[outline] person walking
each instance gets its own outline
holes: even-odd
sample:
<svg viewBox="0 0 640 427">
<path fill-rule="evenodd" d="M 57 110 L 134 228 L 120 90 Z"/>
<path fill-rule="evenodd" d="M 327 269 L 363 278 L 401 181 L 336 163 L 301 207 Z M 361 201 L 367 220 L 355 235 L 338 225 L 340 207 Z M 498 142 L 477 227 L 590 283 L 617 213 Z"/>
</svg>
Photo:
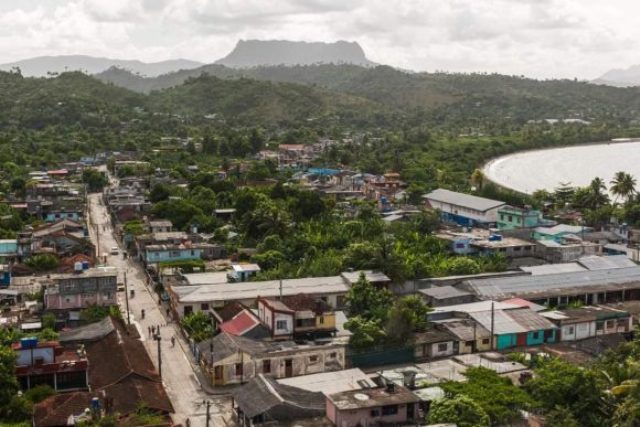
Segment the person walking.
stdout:
<svg viewBox="0 0 640 427">
<path fill-rule="evenodd" d="M 155 326 L 151 326 L 151 329 L 152 335 L 155 335 L 155 330 L 156 332 Z"/>
<path fill-rule="evenodd" d="M 175 336 L 172 336 L 171 339 L 171 343 L 172 347 L 175 347 Z"/>
<path fill-rule="evenodd" d="M 150 338 L 152 334 L 151 326 L 148 326 L 148 332 Z"/>
</svg>

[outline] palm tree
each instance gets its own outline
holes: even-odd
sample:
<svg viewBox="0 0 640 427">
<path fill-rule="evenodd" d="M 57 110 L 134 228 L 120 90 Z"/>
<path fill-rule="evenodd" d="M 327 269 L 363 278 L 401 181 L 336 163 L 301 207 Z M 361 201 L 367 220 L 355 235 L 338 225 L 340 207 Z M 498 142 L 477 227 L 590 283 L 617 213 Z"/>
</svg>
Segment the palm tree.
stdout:
<svg viewBox="0 0 640 427">
<path fill-rule="evenodd" d="M 617 202 L 618 198 L 621 197 L 626 200 L 629 200 L 631 196 L 636 193 L 635 187 L 636 185 L 636 181 L 634 177 L 630 174 L 623 171 L 618 171 L 614 176 L 611 182 L 611 186 L 610 190 L 616 197 L 614 202 Z"/>
<path fill-rule="evenodd" d="M 591 182 L 589 186 L 590 197 L 591 201 L 591 205 L 596 209 L 608 203 L 609 199 L 608 195 L 606 194 L 607 190 L 604 180 L 596 176 Z"/>
</svg>

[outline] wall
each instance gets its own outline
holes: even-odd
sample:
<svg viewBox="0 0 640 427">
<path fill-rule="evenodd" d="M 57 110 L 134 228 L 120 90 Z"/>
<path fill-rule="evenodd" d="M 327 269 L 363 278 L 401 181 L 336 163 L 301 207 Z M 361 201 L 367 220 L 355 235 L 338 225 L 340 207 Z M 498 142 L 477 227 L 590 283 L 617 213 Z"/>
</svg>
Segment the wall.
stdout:
<svg viewBox="0 0 640 427">
<path fill-rule="evenodd" d="M 291 314 L 276 312 L 273 313 L 274 318 L 273 323 L 274 328 L 273 332 L 274 336 L 289 336 L 293 334 L 293 315 Z M 282 321 L 286 322 L 286 329 L 278 329 L 277 326 L 278 321 Z"/>
<path fill-rule="evenodd" d="M 453 355 L 454 351 L 453 340 L 448 342 L 440 343 L 435 343 L 431 344 L 430 349 L 430 356 L 434 358 L 438 357 L 442 357 L 446 356 Z M 442 344 L 447 346 L 444 350 L 439 350 L 439 346 Z"/>
<path fill-rule="evenodd" d="M 330 312 L 317 316 L 316 317 L 316 328 L 321 329 L 330 329 L 335 328 L 336 324 L 336 320 L 335 313 Z M 322 318 L 322 323 L 321 321 Z"/>
<path fill-rule="evenodd" d="M 154 263 L 171 261 L 175 261 L 196 260 L 201 259 L 202 250 L 195 248 L 191 248 L 187 249 L 163 250 L 154 251 L 156 250 L 146 250 L 146 261 L 150 263 Z"/>
<path fill-rule="evenodd" d="M 17 355 L 16 366 L 23 366 L 32 364 L 32 360 L 31 358 L 33 353 L 33 361 L 37 358 L 43 358 L 45 363 L 54 363 L 54 348 L 50 347 L 44 347 L 42 348 L 36 348 L 32 350 L 23 350 L 15 351 Z"/>
<path fill-rule="evenodd" d="M 45 294 L 45 305 L 46 309 L 53 310 L 78 309 L 87 307 L 91 305 L 107 306 L 116 305 L 117 301 L 116 292 L 98 292 L 89 294 L 85 293 L 65 295 L 57 294 Z"/>
<path fill-rule="evenodd" d="M 470 222 L 462 225 L 471 225 L 471 222 L 476 221 L 481 222 L 490 222 L 495 223 L 498 218 L 498 213 L 499 207 L 483 212 L 459 206 L 452 205 L 448 203 L 444 203 L 432 200 L 427 200 L 433 209 L 438 209 L 446 216 L 450 216 L 452 219 L 456 217 L 467 218 L 473 220 Z"/>
<path fill-rule="evenodd" d="M 505 334 L 501 335 L 495 335 L 495 341 L 494 346 L 499 350 L 516 346 L 517 342 L 516 338 L 516 334 Z"/>
<path fill-rule="evenodd" d="M 531 331 L 527 333 L 527 337 L 526 341 L 528 346 L 530 346 L 544 344 L 545 340 L 545 331 L 543 330 L 539 330 L 537 331 Z"/>
<path fill-rule="evenodd" d="M 336 410 L 336 414 L 334 423 L 338 427 L 354 427 L 358 426 L 367 427 L 372 427 L 377 426 L 383 423 L 390 425 L 406 423 L 407 419 L 407 404 L 399 404 L 397 413 L 393 415 L 372 417 L 370 412 L 375 409 L 381 412 L 381 407 L 373 407 L 356 410 L 351 410 L 345 411 Z M 417 403 L 414 407 L 414 419 L 417 419 Z"/>
</svg>

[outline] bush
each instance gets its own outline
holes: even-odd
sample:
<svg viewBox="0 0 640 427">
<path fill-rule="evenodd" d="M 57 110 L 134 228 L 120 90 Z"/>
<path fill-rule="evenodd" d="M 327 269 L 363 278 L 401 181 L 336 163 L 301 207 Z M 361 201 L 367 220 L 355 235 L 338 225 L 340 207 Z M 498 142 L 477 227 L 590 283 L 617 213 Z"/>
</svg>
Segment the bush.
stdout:
<svg viewBox="0 0 640 427">
<path fill-rule="evenodd" d="M 48 271 L 57 268 L 59 264 L 59 260 L 54 255 L 48 254 L 39 254 L 31 257 L 26 261 L 26 265 L 31 268 L 37 271 Z"/>
</svg>

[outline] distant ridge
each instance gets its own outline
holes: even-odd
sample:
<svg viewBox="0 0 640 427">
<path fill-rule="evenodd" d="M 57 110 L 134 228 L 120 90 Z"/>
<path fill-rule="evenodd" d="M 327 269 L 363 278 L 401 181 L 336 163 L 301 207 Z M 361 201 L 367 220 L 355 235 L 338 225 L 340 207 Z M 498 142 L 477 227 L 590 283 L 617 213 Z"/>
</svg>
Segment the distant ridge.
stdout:
<svg viewBox="0 0 640 427">
<path fill-rule="evenodd" d="M 619 87 L 625 87 L 640 86 L 640 65 L 635 65 L 625 69 L 613 69 L 609 71 L 593 81 L 593 83 Z"/>
<path fill-rule="evenodd" d="M 234 68 L 247 68 L 261 66 L 274 66 L 283 65 L 288 66 L 322 64 L 350 64 L 364 66 L 371 66 L 376 65 L 367 59 L 363 50 L 357 42 L 338 41 L 334 43 L 273 40 L 268 41 L 260 40 L 240 40 L 230 54 L 215 63 Z"/>
<path fill-rule="evenodd" d="M 97 74 L 114 67 L 128 70 L 135 74 L 139 74 L 144 76 L 153 77 L 185 69 L 191 69 L 199 67 L 204 64 L 195 61 L 180 59 L 170 60 L 152 63 L 147 63 L 136 60 L 123 60 L 82 55 L 64 55 L 60 56 L 42 56 L 0 65 L 0 71 L 8 71 L 15 67 L 20 68 L 22 75 L 28 77 L 45 77 L 50 73 L 59 73 L 67 71 L 83 71 L 89 74 Z"/>
</svg>

